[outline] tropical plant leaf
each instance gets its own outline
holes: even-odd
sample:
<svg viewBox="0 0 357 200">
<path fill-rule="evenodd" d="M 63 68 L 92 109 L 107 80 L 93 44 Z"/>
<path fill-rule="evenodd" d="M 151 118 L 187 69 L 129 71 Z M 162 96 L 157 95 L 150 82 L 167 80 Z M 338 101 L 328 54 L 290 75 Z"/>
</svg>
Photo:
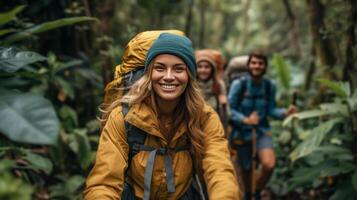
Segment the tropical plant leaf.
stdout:
<svg viewBox="0 0 357 200">
<path fill-rule="evenodd" d="M 81 176 L 77 175 L 73 176 L 68 180 L 65 183 L 65 191 L 70 192 L 68 193 L 72 194 L 77 190 L 84 184 L 85 180 L 85 178 Z"/>
<path fill-rule="evenodd" d="M 65 18 L 44 23 L 25 30 L 23 31 L 9 36 L 4 39 L 4 43 L 8 43 L 7 44 L 22 40 L 26 38 L 31 35 L 41 33 L 47 31 L 65 26 L 67 26 L 82 22 L 91 21 L 97 21 L 97 19 L 96 18 L 83 16 L 84 17 L 77 17 Z"/>
<path fill-rule="evenodd" d="M 33 63 L 46 60 L 46 57 L 43 56 L 35 52 L 27 51 L 19 51 L 14 48 L 0 48 L 0 70 L 2 70 L 8 72 L 14 72 L 27 65 Z"/>
<path fill-rule="evenodd" d="M 315 109 L 317 110 L 312 110 L 296 113 L 286 118 L 283 122 L 283 126 L 286 127 L 290 124 L 293 119 L 296 118 L 299 120 L 303 120 L 305 119 L 318 117 L 330 114 L 334 114 L 334 113 L 327 110 L 319 110 Z"/>
<path fill-rule="evenodd" d="M 337 188 L 333 195 L 328 199 L 331 200 L 354 200 L 356 196 L 356 192 L 354 192 L 353 188 L 351 183 L 347 182 L 342 182 L 337 185 Z"/>
<path fill-rule="evenodd" d="M 293 170 L 293 174 L 292 178 L 290 178 L 288 186 L 288 192 L 297 187 L 304 186 L 305 186 L 309 184 L 312 184 L 317 177 L 319 177 L 320 171 L 320 166 L 314 166 L 313 168 L 309 167 L 305 167 L 299 168 L 294 171 Z"/>
<path fill-rule="evenodd" d="M 10 21 L 14 18 L 15 18 L 17 13 L 21 12 L 26 6 L 24 5 L 20 5 L 8 12 L 2 13 L 0 13 L 0 26 Z"/>
<path fill-rule="evenodd" d="M 83 62 L 82 60 L 72 60 L 72 61 L 62 64 L 60 67 L 54 70 L 54 74 L 56 74 L 65 70 L 67 70 L 80 65 L 84 63 Z"/>
<path fill-rule="evenodd" d="M 0 36 L 7 34 L 14 31 L 12 30 L 14 29 L 1 29 L 0 32 Z"/>
<path fill-rule="evenodd" d="M 0 96 L 0 115 L 2 118 L 0 121 L 0 132 L 13 141 L 26 143 L 48 145 L 55 144 L 59 131 L 59 123 L 54 109 L 51 103 L 43 97 L 31 94 L 18 94 L 2 93 Z"/>
<path fill-rule="evenodd" d="M 336 176 L 340 174 L 344 174 L 349 173 L 355 169 L 356 167 L 356 166 L 350 163 L 340 163 L 339 165 L 328 167 L 323 168 L 321 171 L 321 177 L 334 176 Z"/>
<path fill-rule="evenodd" d="M 329 112 L 331 114 L 340 114 L 346 117 L 350 116 L 349 115 L 348 108 L 346 104 L 338 103 L 323 103 L 325 104 L 320 104 L 320 106 L 321 110 Z"/>
<path fill-rule="evenodd" d="M 37 154 L 31 153 L 30 151 L 26 151 L 26 154 L 25 159 L 29 161 L 32 167 L 32 168 L 41 170 L 45 172 L 48 176 L 52 171 L 53 167 L 52 163 L 49 159 L 44 157 Z"/>
<path fill-rule="evenodd" d="M 66 180 L 64 182 L 51 187 L 50 186 L 51 192 L 51 198 L 62 197 L 68 197 L 65 199 L 73 199 L 71 198 L 73 194 L 73 193 L 79 189 L 84 183 L 85 182 L 85 178 L 79 175 L 75 175 Z"/>
<path fill-rule="evenodd" d="M 92 160 L 91 154 L 91 150 L 89 140 L 85 129 L 75 129 L 73 133 L 73 136 L 75 137 L 70 137 L 70 143 L 69 145 L 71 149 L 75 152 L 80 162 L 82 169 L 87 169 L 89 166 Z"/>
<path fill-rule="evenodd" d="M 345 87 L 347 87 L 342 85 L 344 84 L 339 84 L 335 82 L 333 82 L 327 79 L 319 79 L 318 81 L 324 85 L 325 85 L 335 92 L 339 97 L 346 98 L 350 95 L 349 94 Z"/>
<path fill-rule="evenodd" d="M 75 95 L 74 89 L 73 89 L 71 84 L 67 81 L 61 77 L 57 76 L 56 75 L 55 79 L 59 84 L 67 95 L 72 99 L 74 99 Z"/>
<path fill-rule="evenodd" d="M 284 60 L 281 55 L 277 54 L 274 54 L 273 58 L 273 62 L 277 73 L 277 75 L 280 79 L 281 82 L 283 86 L 286 90 L 290 89 L 291 76 L 290 71 L 290 66 L 286 64 Z"/>
<path fill-rule="evenodd" d="M 333 127 L 336 123 L 340 123 L 342 121 L 339 117 L 335 119 L 331 120 L 320 124 L 320 125 L 316 127 L 312 130 L 312 134 L 296 147 L 289 156 L 290 158 L 293 162 L 300 158 L 304 157 L 308 155 L 312 152 L 317 149 L 317 148 L 320 144 L 325 136 Z"/>
<path fill-rule="evenodd" d="M 347 101 L 347 102 L 351 108 L 352 112 L 357 111 L 357 97 L 350 97 L 352 98 L 348 98 Z"/>
<path fill-rule="evenodd" d="M 74 109 L 68 106 L 64 105 L 65 106 L 62 106 L 59 112 L 59 115 L 63 121 L 62 122 L 62 123 L 66 123 L 67 122 L 66 126 L 69 126 L 78 127 L 78 118 L 77 114 Z M 71 124 L 68 124 L 69 123 Z"/>
</svg>

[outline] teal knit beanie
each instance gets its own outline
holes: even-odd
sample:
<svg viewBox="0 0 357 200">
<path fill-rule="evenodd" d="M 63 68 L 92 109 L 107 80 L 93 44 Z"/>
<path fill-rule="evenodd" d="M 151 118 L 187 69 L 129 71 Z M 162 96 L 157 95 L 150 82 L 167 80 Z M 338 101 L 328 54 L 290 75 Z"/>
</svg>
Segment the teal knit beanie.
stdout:
<svg viewBox="0 0 357 200">
<path fill-rule="evenodd" d="M 196 70 L 197 72 L 195 57 L 193 51 L 192 42 L 187 37 L 183 36 L 181 36 L 169 33 L 162 33 L 156 40 L 148 51 L 147 54 L 145 61 L 145 72 L 148 68 L 148 66 L 153 59 L 157 56 L 161 54 L 169 54 L 177 56 L 183 60 L 186 64 L 193 76 L 194 77 L 196 77 Z"/>
</svg>

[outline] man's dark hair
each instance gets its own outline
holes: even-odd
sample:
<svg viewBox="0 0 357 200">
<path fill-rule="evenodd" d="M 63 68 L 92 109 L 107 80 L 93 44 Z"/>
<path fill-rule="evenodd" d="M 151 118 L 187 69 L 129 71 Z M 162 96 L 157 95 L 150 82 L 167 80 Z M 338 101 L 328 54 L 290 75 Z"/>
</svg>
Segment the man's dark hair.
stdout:
<svg viewBox="0 0 357 200">
<path fill-rule="evenodd" d="M 266 68 L 268 65 L 268 60 L 267 56 L 261 51 L 258 50 L 251 52 L 249 55 L 247 63 L 247 67 L 248 67 L 250 62 L 253 56 L 254 57 L 260 59 L 262 59 L 264 62 Z"/>
</svg>

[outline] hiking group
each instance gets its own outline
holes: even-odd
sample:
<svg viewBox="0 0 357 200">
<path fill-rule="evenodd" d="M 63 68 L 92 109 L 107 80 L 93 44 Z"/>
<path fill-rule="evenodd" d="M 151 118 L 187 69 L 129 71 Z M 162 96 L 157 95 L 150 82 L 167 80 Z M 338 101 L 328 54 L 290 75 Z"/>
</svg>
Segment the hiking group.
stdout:
<svg viewBox="0 0 357 200">
<path fill-rule="evenodd" d="M 268 67 L 267 57 L 262 53 L 254 52 L 245 59 L 245 76 L 223 79 L 225 62 L 221 53 L 217 50 L 207 49 L 194 51 L 191 41 L 183 32 L 174 30 L 148 31 L 137 34 L 127 45 L 121 63 L 116 67 L 114 80 L 106 87 L 101 119 L 102 127 L 95 163 L 87 179 L 83 199 L 116 199 L 129 200 L 142 199 L 146 200 L 177 199 L 183 200 L 198 199 L 258 199 L 274 168 L 275 158 L 272 142 L 272 135 L 267 117 L 281 119 L 297 111 L 296 106 L 291 106 L 287 109 L 277 108 L 275 104 L 275 86 L 273 82 L 263 77 Z M 261 168 L 260 176 L 255 176 L 254 172 L 257 165 L 255 161 L 259 161 Z"/>
</svg>

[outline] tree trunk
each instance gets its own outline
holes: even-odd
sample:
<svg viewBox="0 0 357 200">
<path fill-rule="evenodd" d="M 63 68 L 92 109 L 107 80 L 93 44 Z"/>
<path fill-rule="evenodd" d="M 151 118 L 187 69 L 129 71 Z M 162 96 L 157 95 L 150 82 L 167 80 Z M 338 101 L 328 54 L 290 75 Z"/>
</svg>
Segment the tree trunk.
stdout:
<svg viewBox="0 0 357 200">
<path fill-rule="evenodd" d="M 188 6 L 186 19 L 185 32 L 186 36 L 189 37 L 190 37 L 191 25 L 192 19 L 192 15 L 193 1 L 195 0 L 188 0 Z"/>
<path fill-rule="evenodd" d="M 349 27 L 347 31 L 347 35 L 346 52 L 345 54 L 346 58 L 345 64 L 343 70 L 343 80 L 345 81 L 349 81 L 352 85 L 352 88 L 354 88 L 353 86 L 356 86 L 356 80 L 352 77 L 353 75 L 351 74 L 356 74 L 355 64 L 354 51 L 353 47 L 354 48 L 356 44 L 356 37 L 355 28 L 357 21 L 357 4 L 355 0 L 348 0 L 349 4 L 350 4 L 349 19 L 349 23 L 348 21 Z"/>
<path fill-rule="evenodd" d="M 286 9 L 287 13 L 287 15 L 291 23 L 292 37 L 292 42 L 295 48 L 296 55 L 300 58 L 302 57 L 301 53 L 301 49 L 299 41 L 299 31 L 298 27 L 296 23 L 296 20 L 295 15 L 292 10 L 291 7 L 289 0 L 283 0 L 283 3 Z"/>
<path fill-rule="evenodd" d="M 112 31 L 111 18 L 112 20 L 114 14 L 115 2 L 112 0 L 107 0 L 97 6 L 97 14 L 100 21 L 95 29 L 96 29 L 96 35 L 101 36 L 110 36 L 112 35 Z M 108 84 L 113 78 L 113 65 L 112 61 L 110 57 L 105 57 L 104 59 L 104 63 L 102 69 L 102 77 L 104 86 Z M 106 51 L 108 48 L 108 44 L 104 42 L 104 43 L 100 45 L 100 50 L 102 50 Z"/>
<path fill-rule="evenodd" d="M 205 14 L 207 6 L 206 2 L 204 1 L 206 0 L 200 0 L 200 17 L 201 25 L 199 33 L 199 45 L 198 43 L 199 48 L 203 48 L 205 47 L 204 43 L 205 31 Z"/>
<path fill-rule="evenodd" d="M 320 31 L 325 29 L 324 21 L 325 13 L 325 6 L 319 1 L 321 0 L 307 0 L 307 2 L 309 9 L 309 15 L 310 27 L 313 40 L 313 44 L 315 49 L 316 54 L 318 57 L 320 61 L 322 66 L 328 66 L 327 70 L 333 67 L 336 63 L 336 57 L 333 51 L 332 45 L 332 41 L 328 38 L 324 37 L 320 32 Z"/>
<path fill-rule="evenodd" d="M 246 0 L 246 3 L 244 7 L 243 14 L 243 25 L 242 32 L 239 44 L 237 50 L 238 48 L 238 52 L 242 52 L 246 44 L 246 39 L 248 34 L 249 24 L 249 13 L 248 13 L 250 8 L 251 2 L 251 0 Z"/>
<path fill-rule="evenodd" d="M 313 81 L 313 76 L 316 70 L 316 66 L 314 57 L 316 56 L 315 49 L 314 47 L 311 47 L 311 55 L 312 59 L 310 61 L 308 70 L 306 74 L 305 75 L 306 78 L 305 83 L 305 91 L 308 91 L 310 89 L 312 81 Z"/>
</svg>

